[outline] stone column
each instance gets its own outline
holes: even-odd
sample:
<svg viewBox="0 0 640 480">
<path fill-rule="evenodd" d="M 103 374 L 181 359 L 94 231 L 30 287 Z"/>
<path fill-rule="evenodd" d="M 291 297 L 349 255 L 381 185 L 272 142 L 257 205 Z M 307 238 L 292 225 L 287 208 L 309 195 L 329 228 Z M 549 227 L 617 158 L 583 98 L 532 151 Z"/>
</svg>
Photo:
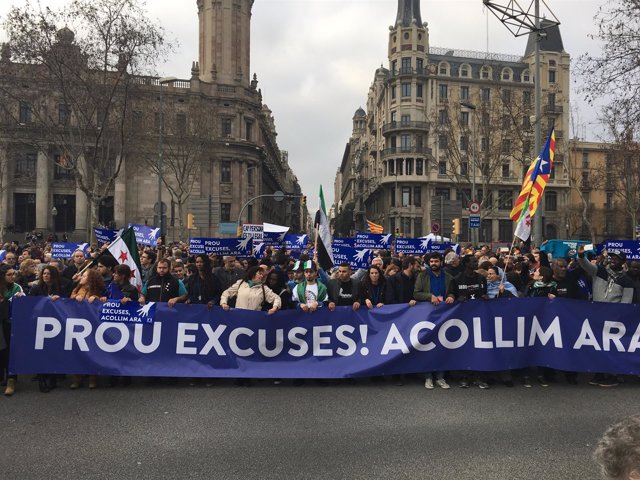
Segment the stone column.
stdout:
<svg viewBox="0 0 640 480">
<path fill-rule="evenodd" d="M 53 221 L 50 209 L 50 196 L 49 179 L 50 159 L 46 153 L 39 151 L 37 157 L 36 188 L 36 229 L 44 231 L 48 231 Z"/>
<path fill-rule="evenodd" d="M 75 230 L 81 235 L 83 240 L 89 240 L 85 239 L 88 220 L 88 204 L 87 197 L 77 185 L 75 194 L 76 200 Z M 78 169 L 82 172 L 83 176 L 87 174 L 85 158 L 81 156 L 78 160 Z"/>
<path fill-rule="evenodd" d="M 2 176 L 0 180 L 0 186 L 3 188 L 0 196 L 0 232 L 4 232 L 7 224 L 12 222 L 7 219 L 9 211 L 9 180 L 10 176 L 8 171 L 9 165 L 6 147 L 0 147 L 0 175 Z M 5 238 L 0 238 L 3 242 Z"/>
<path fill-rule="evenodd" d="M 121 163 L 119 174 L 115 180 L 114 189 L 114 220 L 118 228 L 122 228 L 125 226 L 126 218 L 126 156 Z M 118 162 L 119 158 L 115 160 Z"/>
</svg>

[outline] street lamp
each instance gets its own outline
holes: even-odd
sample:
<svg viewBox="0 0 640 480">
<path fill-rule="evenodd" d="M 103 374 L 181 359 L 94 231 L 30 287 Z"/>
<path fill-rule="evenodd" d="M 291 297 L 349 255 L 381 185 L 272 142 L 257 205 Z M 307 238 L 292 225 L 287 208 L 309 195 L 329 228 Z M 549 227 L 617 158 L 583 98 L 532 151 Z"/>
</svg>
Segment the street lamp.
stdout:
<svg viewBox="0 0 640 480">
<path fill-rule="evenodd" d="M 472 189 L 471 194 L 472 198 L 471 201 L 476 203 L 476 177 L 477 155 L 477 117 L 474 121 L 473 138 L 473 151 L 472 174 Z M 474 111 L 474 117 L 477 116 L 477 107 L 469 102 L 461 101 L 460 105 Z M 470 234 L 469 237 L 473 236 L 475 238 L 470 238 L 475 247 L 478 242 L 475 228 L 471 229 L 469 219 L 469 225 L 468 229 Z"/>
<path fill-rule="evenodd" d="M 237 223 L 238 235 L 239 238 L 242 234 L 242 230 L 241 221 L 244 210 L 250 203 L 259 198 L 269 197 L 274 198 L 275 202 L 280 202 L 287 198 L 301 198 L 303 195 L 290 194 L 286 194 L 283 192 L 278 190 L 272 194 L 263 194 L 255 196 L 249 199 L 242 207 L 239 214 Z"/>
<path fill-rule="evenodd" d="M 58 211 L 56 207 L 54 205 L 51 210 L 52 220 L 52 232 L 55 232 L 56 227 L 55 222 Z"/>
<path fill-rule="evenodd" d="M 159 133 L 159 153 L 157 166 L 158 170 L 158 185 L 157 208 L 155 213 L 158 215 L 160 235 L 164 237 L 164 214 L 162 200 L 163 167 L 163 138 L 164 124 L 163 101 L 163 86 L 166 84 L 171 83 L 177 80 L 177 77 L 169 76 L 159 78 L 158 82 L 160 87 L 160 110 Z"/>
</svg>

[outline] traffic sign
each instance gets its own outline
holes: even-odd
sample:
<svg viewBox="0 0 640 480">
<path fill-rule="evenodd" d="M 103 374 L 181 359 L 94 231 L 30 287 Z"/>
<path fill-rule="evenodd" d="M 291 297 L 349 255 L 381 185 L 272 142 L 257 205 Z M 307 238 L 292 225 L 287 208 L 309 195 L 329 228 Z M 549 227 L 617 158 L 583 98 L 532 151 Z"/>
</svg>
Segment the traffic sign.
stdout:
<svg viewBox="0 0 640 480">
<path fill-rule="evenodd" d="M 434 233 L 439 233 L 440 231 L 440 224 L 436 222 L 433 222 L 431 226 L 431 231 Z"/>
<path fill-rule="evenodd" d="M 480 216 L 478 215 L 470 215 L 469 220 L 469 227 L 472 228 L 480 228 L 481 223 Z"/>
<path fill-rule="evenodd" d="M 480 205 L 481 204 L 476 201 L 473 201 L 469 203 L 468 209 L 471 215 L 472 214 L 479 214 L 481 209 Z"/>
<path fill-rule="evenodd" d="M 161 212 L 164 215 L 166 215 L 167 211 L 167 204 L 164 202 L 161 203 L 161 206 L 157 201 L 154 205 L 153 210 L 156 215 Z"/>
</svg>

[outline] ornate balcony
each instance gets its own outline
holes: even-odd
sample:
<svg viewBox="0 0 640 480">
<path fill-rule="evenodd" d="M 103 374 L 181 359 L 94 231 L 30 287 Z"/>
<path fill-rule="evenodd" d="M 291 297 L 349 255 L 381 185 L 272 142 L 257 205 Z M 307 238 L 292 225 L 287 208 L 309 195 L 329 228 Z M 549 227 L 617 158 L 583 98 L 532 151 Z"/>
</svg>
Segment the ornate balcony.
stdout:
<svg viewBox="0 0 640 480">
<path fill-rule="evenodd" d="M 382 133 L 384 134 L 395 131 L 400 130 L 415 130 L 428 131 L 430 127 L 430 122 L 418 121 L 394 121 L 384 125 L 382 128 Z"/>
</svg>

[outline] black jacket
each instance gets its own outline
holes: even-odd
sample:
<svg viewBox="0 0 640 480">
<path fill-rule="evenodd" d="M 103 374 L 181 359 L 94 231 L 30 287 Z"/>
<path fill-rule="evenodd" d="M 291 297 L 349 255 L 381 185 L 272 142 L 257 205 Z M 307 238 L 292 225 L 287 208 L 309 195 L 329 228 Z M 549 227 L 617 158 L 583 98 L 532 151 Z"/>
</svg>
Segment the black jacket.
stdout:
<svg viewBox="0 0 640 480">
<path fill-rule="evenodd" d="M 179 284 L 177 279 L 171 274 L 168 274 L 161 277 L 157 275 L 152 276 L 147 282 L 145 300 L 155 302 L 167 302 L 168 300 L 179 296 Z"/>
</svg>

